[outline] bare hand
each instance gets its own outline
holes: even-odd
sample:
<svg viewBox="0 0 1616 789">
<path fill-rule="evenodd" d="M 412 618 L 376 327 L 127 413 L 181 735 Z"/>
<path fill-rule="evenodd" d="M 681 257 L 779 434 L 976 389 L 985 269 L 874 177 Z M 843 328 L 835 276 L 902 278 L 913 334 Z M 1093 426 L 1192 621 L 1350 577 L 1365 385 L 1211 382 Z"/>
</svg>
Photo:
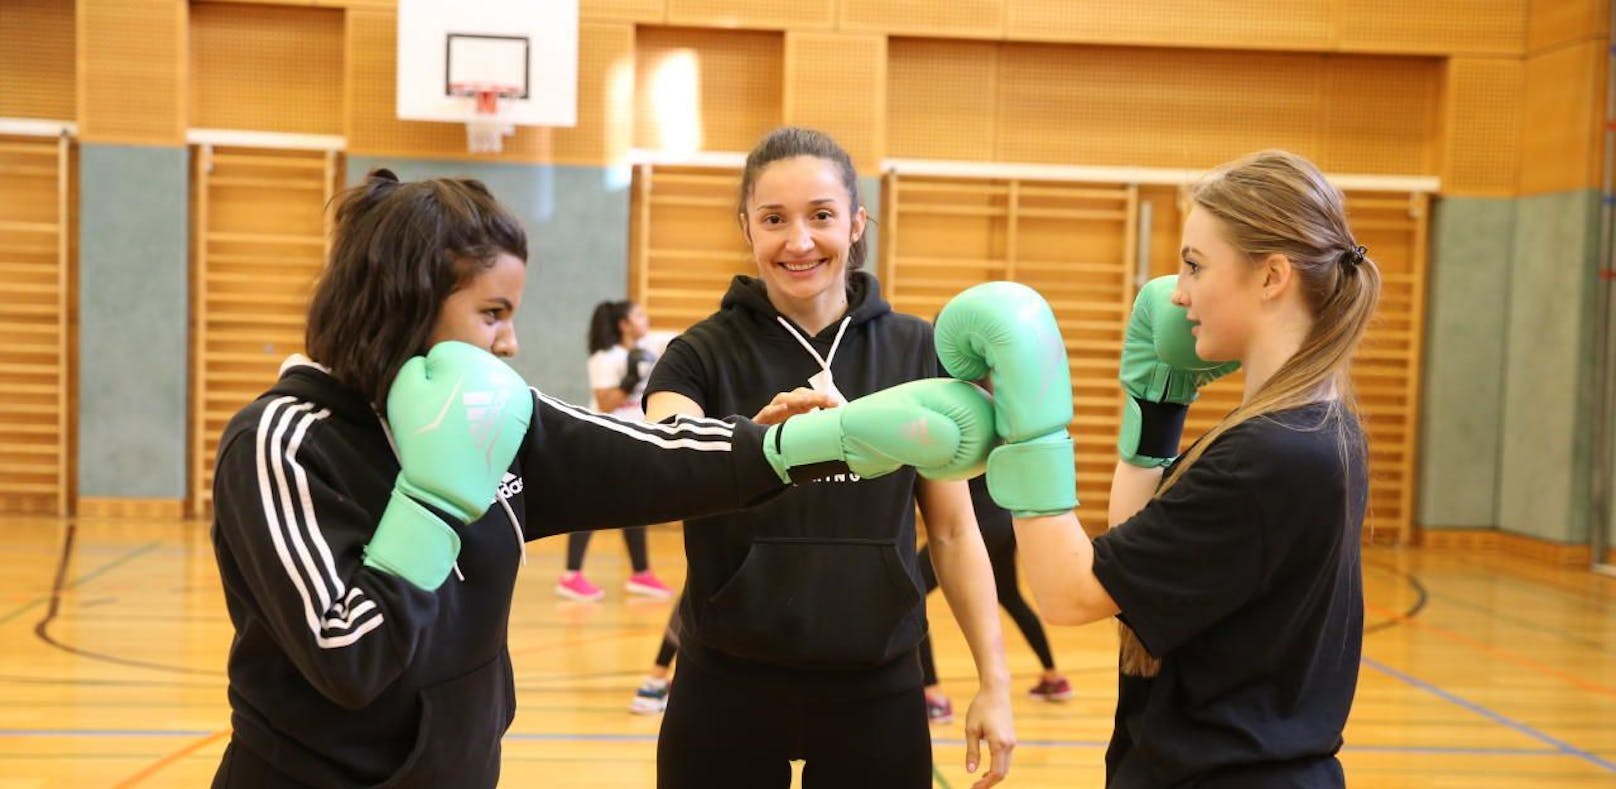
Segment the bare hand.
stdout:
<svg viewBox="0 0 1616 789">
<path fill-rule="evenodd" d="M 980 762 L 980 742 L 985 739 L 990 749 L 990 762 L 987 770 L 974 785 L 972 789 L 986 789 L 999 783 L 1007 777 L 1010 769 L 1011 753 L 1016 744 L 1008 690 L 992 691 L 981 689 L 972 701 L 966 716 L 966 771 L 974 774 Z"/>
<path fill-rule="evenodd" d="M 836 407 L 838 403 L 828 395 L 805 387 L 800 387 L 789 392 L 783 392 L 778 394 L 751 419 L 761 425 L 773 425 L 784 421 L 789 417 L 819 409 Z"/>
</svg>

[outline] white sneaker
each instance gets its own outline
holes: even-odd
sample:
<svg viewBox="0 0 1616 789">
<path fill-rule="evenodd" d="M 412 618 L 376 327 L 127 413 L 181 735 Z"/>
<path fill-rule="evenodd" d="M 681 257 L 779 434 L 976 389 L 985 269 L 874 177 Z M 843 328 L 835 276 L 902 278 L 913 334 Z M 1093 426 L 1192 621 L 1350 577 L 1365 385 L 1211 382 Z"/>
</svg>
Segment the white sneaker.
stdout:
<svg viewBox="0 0 1616 789">
<path fill-rule="evenodd" d="M 666 708 L 669 689 L 669 684 L 667 680 L 647 678 L 637 690 L 629 708 L 630 712 L 639 715 L 651 715 L 663 713 Z"/>
</svg>

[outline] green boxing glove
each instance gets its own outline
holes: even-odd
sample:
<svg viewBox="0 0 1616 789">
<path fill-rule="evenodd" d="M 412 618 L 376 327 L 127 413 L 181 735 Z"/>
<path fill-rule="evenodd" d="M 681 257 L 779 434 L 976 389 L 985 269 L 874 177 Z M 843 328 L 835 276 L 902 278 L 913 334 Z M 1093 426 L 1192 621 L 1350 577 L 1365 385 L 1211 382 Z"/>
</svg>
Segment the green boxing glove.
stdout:
<svg viewBox="0 0 1616 789">
<path fill-rule="evenodd" d="M 1035 290 L 1013 282 L 989 282 L 967 289 L 949 302 L 937 319 L 935 338 L 938 355 L 948 372 L 958 379 L 975 380 L 989 374 L 992 382 L 996 433 L 1007 443 L 993 450 L 987 465 L 987 486 L 994 501 L 1020 518 L 1068 512 L 1077 505 L 1074 448 L 1068 429 L 1074 411 L 1066 346 L 1049 305 Z"/>
<path fill-rule="evenodd" d="M 1153 279 L 1139 291 L 1126 329 L 1119 376 L 1126 399 L 1118 445 L 1121 460 L 1132 465 L 1147 468 L 1167 466 L 1177 456 L 1187 410 L 1202 386 L 1239 368 L 1239 362 L 1211 363 L 1203 360 L 1195 353 L 1195 339 L 1185 309 L 1170 302 L 1178 280 L 1176 274 Z"/>
<path fill-rule="evenodd" d="M 401 467 L 388 505 L 365 552 L 365 564 L 400 577 L 425 590 L 434 591 L 447 578 L 460 549 L 459 536 L 432 509 L 466 524 L 476 520 L 492 505 L 500 482 L 520 447 L 532 418 L 533 398 L 521 377 L 499 358 L 466 343 L 445 342 L 434 346 L 425 357 L 411 357 L 400 370 L 388 394 L 387 412 Z"/>
<path fill-rule="evenodd" d="M 867 479 L 881 476 L 911 465 L 925 478 L 941 480 L 967 479 L 979 475 L 996 439 L 993 429 L 993 407 L 984 391 L 967 382 L 940 378 L 912 381 L 853 400 L 844 406 L 798 415 L 769 428 L 764 439 L 765 455 L 783 482 L 803 482 L 848 470 Z"/>
</svg>

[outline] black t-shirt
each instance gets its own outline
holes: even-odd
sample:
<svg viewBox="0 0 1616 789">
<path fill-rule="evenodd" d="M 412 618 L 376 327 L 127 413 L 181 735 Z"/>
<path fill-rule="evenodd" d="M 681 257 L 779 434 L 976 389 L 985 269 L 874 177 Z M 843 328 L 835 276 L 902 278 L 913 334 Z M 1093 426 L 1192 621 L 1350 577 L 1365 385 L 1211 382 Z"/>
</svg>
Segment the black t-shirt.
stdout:
<svg viewBox="0 0 1616 789">
<path fill-rule="evenodd" d="M 1094 540 L 1094 572 L 1144 646 L 1162 661 L 1158 677 L 1120 677 L 1116 723 L 1107 759 L 1107 787 L 1324 787 L 1345 785 L 1336 754 L 1355 691 L 1362 643 L 1363 611 L 1360 535 L 1367 495 L 1365 448 L 1357 421 L 1323 404 L 1314 404 L 1247 421 L 1220 436 L 1178 482 L 1126 522 Z"/>
</svg>

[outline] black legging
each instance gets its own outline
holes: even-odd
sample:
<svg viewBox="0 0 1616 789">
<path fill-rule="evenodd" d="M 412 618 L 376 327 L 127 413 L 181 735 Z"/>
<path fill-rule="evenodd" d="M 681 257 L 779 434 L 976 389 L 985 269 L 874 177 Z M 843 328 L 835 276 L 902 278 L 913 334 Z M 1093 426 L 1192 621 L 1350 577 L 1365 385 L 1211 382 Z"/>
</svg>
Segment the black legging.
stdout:
<svg viewBox="0 0 1616 789">
<path fill-rule="evenodd" d="M 683 589 L 680 595 L 675 599 L 659 650 L 655 659 L 655 666 L 665 669 L 670 668 L 677 652 L 679 639 L 679 613 L 682 607 Z"/>
<path fill-rule="evenodd" d="M 645 572 L 649 567 L 647 551 L 647 539 L 644 527 L 626 527 L 621 530 L 628 551 L 633 572 L 638 573 Z M 593 532 L 589 531 L 572 532 L 568 537 L 566 567 L 568 571 L 575 572 L 581 570 L 586 550 Z"/>
<path fill-rule="evenodd" d="M 662 789 L 785 789 L 791 785 L 791 760 L 805 760 L 801 785 L 807 789 L 926 789 L 932 786 L 932 755 L 923 694 L 919 687 L 888 692 L 846 691 L 842 684 L 827 684 L 822 676 L 796 680 L 789 671 L 736 670 L 683 656 L 676 681 L 672 684 L 657 743 L 657 788 Z"/>
<path fill-rule="evenodd" d="M 1010 514 L 993 503 L 987 493 L 984 476 L 970 481 L 973 504 L 994 575 L 998 601 L 1016 624 L 1046 671 L 1054 668 L 1054 661 L 1045 632 L 1039 619 L 1020 593 L 1015 557 L 1016 539 Z M 925 685 L 929 686 L 938 684 L 932 646 L 928 635 L 918 647 Z M 938 587 L 928 545 L 920 551 L 918 562 L 927 594 Z"/>
</svg>

